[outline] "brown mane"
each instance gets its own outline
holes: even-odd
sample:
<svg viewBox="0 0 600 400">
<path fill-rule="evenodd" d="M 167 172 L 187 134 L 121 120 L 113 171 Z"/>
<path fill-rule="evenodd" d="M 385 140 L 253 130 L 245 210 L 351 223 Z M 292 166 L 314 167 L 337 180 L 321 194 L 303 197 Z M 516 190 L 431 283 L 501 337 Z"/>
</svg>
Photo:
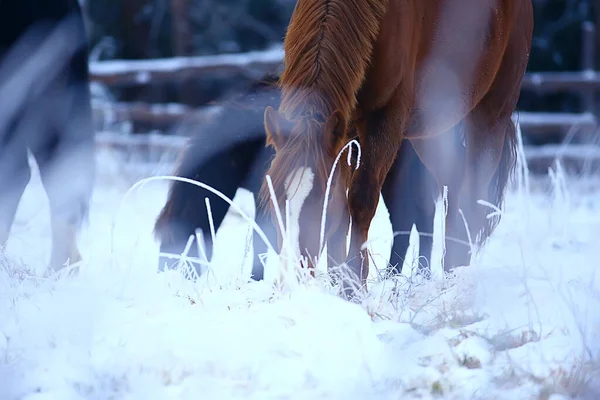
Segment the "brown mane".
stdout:
<svg viewBox="0 0 600 400">
<path fill-rule="evenodd" d="M 356 104 L 356 94 L 362 83 L 369 64 L 374 42 L 378 34 L 380 21 L 385 13 L 388 0 L 299 0 L 294 11 L 285 40 L 285 68 L 280 79 L 282 87 L 282 102 L 278 111 L 289 119 L 305 116 L 321 116 L 326 118 L 337 109 L 341 110 L 347 121 Z"/>
<path fill-rule="evenodd" d="M 282 200 L 284 180 L 294 169 L 310 160 L 316 160 L 315 172 L 318 183 L 325 186 L 329 171 L 324 162 L 325 156 L 323 146 L 323 124 L 328 117 L 337 110 L 341 111 L 345 121 L 349 121 L 357 102 L 356 95 L 365 77 L 381 20 L 386 10 L 388 0 L 299 0 L 293 13 L 285 40 L 285 68 L 279 81 L 282 91 L 282 99 L 278 113 L 295 124 L 283 148 L 279 150 L 281 156 L 275 159 L 269 171 L 277 198 Z M 269 200 L 269 192 L 265 182 L 261 190 L 261 202 L 264 206 Z"/>
</svg>

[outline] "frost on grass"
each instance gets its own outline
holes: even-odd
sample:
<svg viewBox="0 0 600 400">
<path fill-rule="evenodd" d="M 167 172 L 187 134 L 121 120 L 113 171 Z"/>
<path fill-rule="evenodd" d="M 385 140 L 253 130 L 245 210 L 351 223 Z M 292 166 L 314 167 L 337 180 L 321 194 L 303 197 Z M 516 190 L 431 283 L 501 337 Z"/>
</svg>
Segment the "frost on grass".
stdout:
<svg viewBox="0 0 600 400">
<path fill-rule="evenodd" d="M 46 244 L 48 225 L 38 198 L 41 190 L 37 176 L 27 191 L 0 267 L 0 399 L 234 399 L 239 398 L 350 399 L 524 399 L 597 398 L 598 342 L 600 291 L 595 272 L 600 251 L 596 235 L 600 226 L 599 186 L 582 188 L 582 181 L 568 182 L 558 173 L 544 191 L 540 187 L 531 194 L 516 190 L 508 198 L 506 213 L 492 239 L 470 268 L 458 270 L 453 276 L 441 276 L 439 237 L 434 238 L 434 280 L 421 282 L 405 276 L 381 282 L 375 269 L 371 271 L 370 293 L 361 304 L 351 304 L 334 296 L 320 278 L 282 289 L 270 282 L 247 282 L 250 261 L 243 252 L 250 234 L 239 216 L 231 212 L 217 234 L 214 263 L 204 279 L 192 284 L 176 272 L 156 274 L 157 245 L 151 235 L 152 222 L 164 201 L 166 185 L 154 182 L 133 192 L 112 224 L 124 190 L 109 179 L 102 180 L 93 198 L 91 224 L 81 235 L 82 251 L 87 263 L 78 277 L 40 278 L 40 272 L 49 248 Z M 389 251 L 391 233 L 384 207 L 379 207 L 370 237 L 382 238 L 372 243 L 377 267 L 383 268 L 382 255 Z M 246 192 L 239 192 L 234 201 L 251 215 L 252 201 Z"/>
</svg>

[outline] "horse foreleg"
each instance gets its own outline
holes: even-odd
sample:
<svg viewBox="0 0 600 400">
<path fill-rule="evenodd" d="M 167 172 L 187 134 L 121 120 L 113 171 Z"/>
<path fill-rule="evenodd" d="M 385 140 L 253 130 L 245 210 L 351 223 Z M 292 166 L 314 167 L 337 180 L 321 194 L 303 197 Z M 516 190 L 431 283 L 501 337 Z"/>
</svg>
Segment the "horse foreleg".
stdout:
<svg viewBox="0 0 600 400">
<path fill-rule="evenodd" d="M 433 243 L 434 222 L 436 206 L 435 197 L 427 195 L 422 197 L 416 206 L 415 219 L 415 223 L 419 236 L 419 259 L 417 262 L 417 273 L 426 277 L 430 277 L 431 273 L 431 259 Z M 434 178 L 429 176 L 423 178 L 424 182 L 421 184 L 427 188 L 433 186 L 437 182 L 426 182 Z M 414 190 L 422 190 L 419 187 Z"/>
<path fill-rule="evenodd" d="M 328 225 L 326 229 L 331 232 L 328 236 L 329 238 L 327 242 L 327 269 L 333 285 L 337 284 L 342 275 L 341 274 L 341 267 L 342 269 L 347 256 L 347 239 L 349 231 L 349 224 L 350 220 L 348 212 L 342 212 L 339 225 L 334 228 Z"/>
<path fill-rule="evenodd" d="M 394 236 L 391 251 L 389 263 L 387 271 L 388 275 L 397 275 L 401 274 L 409 245 L 410 237 L 410 233 L 415 222 L 416 205 L 415 194 L 416 189 L 409 184 L 412 182 L 410 168 L 413 163 L 409 152 L 413 150 L 410 142 L 404 141 L 401 146 L 400 150 L 396 159 L 385 179 L 382 189 L 382 197 L 387 207 Z"/>
<path fill-rule="evenodd" d="M 412 184 L 413 197 L 415 202 L 415 212 L 414 216 L 415 224 L 419 237 L 419 258 L 417 261 L 417 274 L 421 275 L 428 278 L 431 276 L 431 261 L 433 242 L 434 223 L 436 208 L 436 202 L 440 194 L 439 185 L 421 161 L 411 145 L 415 159 L 412 163 L 410 184 Z"/>
<path fill-rule="evenodd" d="M 74 265 L 82 260 L 77 243 L 77 233 L 78 233 L 82 216 L 74 216 L 70 217 L 56 211 L 52 211 L 51 216 L 52 242 L 52 249 L 50 265 L 56 272 L 68 265 Z"/>
<path fill-rule="evenodd" d="M 12 143 L 8 145 L 4 143 L 1 150 L 0 161 L 0 184 L 2 187 L 0 194 L 0 246 L 4 246 L 8 240 L 20 200 L 30 179 L 31 174 L 28 162 L 27 151 L 26 146 L 19 146 Z"/>
<path fill-rule="evenodd" d="M 56 272 L 68 265 L 73 265 L 82 260 L 77 241 L 77 236 L 83 222 L 88 217 L 89 207 L 89 202 L 91 190 L 82 189 L 69 198 L 64 198 L 62 194 L 57 193 L 60 189 L 48 189 L 47 179 L 45 184 L 48 195 L 51 215 L 52 237 L 52 247 L 50 265 Z"/>
<path fill-rule="evenodd" d="M 448 132 L 426 139 L 412 139 L 413 146 L 423 163 L 435 179 L 440 187 L 444 186 L 448 187 L 447 198 L 447 212 L 445 218 L 446 223 L 445 236 L 445 245 L 446 253 L 444 257 L 444 267 L 446 271 L 458 265 L 467 265 L 469 261 L 469 252 L 468 239 L 460 211 L 459 198 L 464 177 L 465 159 L 465 152 L 462 143 L 462 135 L 458 135 L 458 126 Z M 420 183 L 418 190 L 423 190 L 422 185 L 433 185 L 426 180 Z M 433 228 L 433 215 L 430 220 L 420 225 L 427 225 Z M 420 230 L 425 228 L 417 228 Z"/>
<path fill-rule="evenodd" d="M 77 235 L 83 222 L 87 219 L 89 211 L 89 204 L 93 188 L 93 183 L 95 172 L 94 143 L 91 137 L 77 145 L 61 146 L 58 140 L 51 142 L 34 152 L 38 165 L 42 182 L 48 197 L 51 221 L 52 243 L 50 266 L 56 271 L 63 269 L 67 264 L 72 265 L 82 260 L 77 242 Z"/>
<path fill-rule="evenodd" d="M 383 184 L 397 154 L 403 139 L 401 132 L 403 132 L 401 123 L 403 115 L 399 113 L 400 107 L 389 107 L 368 113 L 358 126 L 359 139 L 362 147 L 360 168 L 355 172 L 351 180 L 348 195 L 348 208 L 352 221 L 352 226 L 349 252 L 347 262 L 350 272 L 358 278 L 360 287 L 365 288 L 369 270 L 368 250 L 362 246 L 368 241 L 368 232 L 378 204 Z M 349 281 L 344 280 L 344 292 L 345 296 L 351 296 L 354 291 Z"/>
</svg>

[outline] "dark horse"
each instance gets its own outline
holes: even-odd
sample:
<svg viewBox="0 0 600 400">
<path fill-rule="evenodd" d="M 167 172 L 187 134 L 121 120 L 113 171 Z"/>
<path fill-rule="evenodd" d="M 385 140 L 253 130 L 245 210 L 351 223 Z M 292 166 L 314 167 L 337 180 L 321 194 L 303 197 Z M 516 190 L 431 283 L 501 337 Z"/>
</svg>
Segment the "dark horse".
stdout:
<svg viewBox="0 0 600 400">
<path fill-rule="evenodd" d="M 325 237 L 328 249 L 328 260 L 346 261 L 350 272 L 344 280 L 344 294 L 352 296 L 355 292 L 349 279 L 358 279 L 360 288 L 365 288 L 369 265 L 368 251 L 364 246 L 384 182 L 405 139 L 410 140 L 418 156 L 440 185 L 448 188 L 445 269 L 470 265 L 469 241 L 479 248 L 487 240 L 499 221 L 499 217 L 487 218 L 488 208 L 477 203 L 482 199 L 501 209 L 506 186 L 516 165 L 516 128 L 511 118 L 517 103 L 531 45 L 533 16 L 531 0 L 298 0 L 285 37 L 285 70 L 281 76 L 282 100 L 277 112 L 272 106 L 265 109 L 265 125 L 268 141 L 277 151 L 269 171 L 280 207 L 286 200 L 300 205 L 292 214 L 299 231 L 297 248 L 309 255 L 320 255 L 323 241 L 316 231 L 325 195 L 327 177 L 337 155 L 357 131 L 363 153 L 360 165 L 348 166 L 343 161 L 339 166 L 340 172 L 331 189 Z M 346 256 L 345 241 L 350 219 L 352 223 L 350 248 Z M 466 146 L 461 146 L 454 132 L 463 129 Z M 266 205 L 269 190 L 263 185 L 262 198 Z M 464 225 L 461 209 L 468 228 Z"/>
<path fill-rule="evenodd" d="M 20 199 L 30 179 L 30 168 L 28 162 L 28 148 L 35 157 L 50 204 L 52 231 L 52 251 L 50 265 L 57 271 L 68 261 L 73 264 L 80 260 L 76 237 L 80 225 L 87 217 L 95 170 L 94 143 L 88 73 L 88 52 L 82 12 L 77 0 L 20 0 L 1 2 L 0 7 L 0 96 L 4 101 L 0 116 L 0 246 L 7 242 Z"/>
<path fill-rule="evenodd" d="M 199 126 L 199 131 L 189 142 L 180 159 L 175 175 L 195 180 L 213 187 L 232 199 L 240 186 L 254 193 L 258 192 L 272 152 L 265 147 L 263 120 L 264 109 L 268 105 L 275 105 L 279 103 L 279 90 L 273 83 L 277 77 L 266 76 L 264 80 L 254 82 L 242 93 L 223 103 L 224 109 L 206 123 Z M 209 198 L 215 231 L 219 228 L 229 208 L 228 204 L 214 194 L 202 188 L 183 182 L 175 181 L 170 184 L 167 202 L 161 211 L 155 223 L 155 235 L 161 243 L 161 252 L 178 254 L 182 252 L 189 237 L 198 229 L 202 232 L 203 244 L 208 262 L 212 257 L 212 240 L 208 215 L 204 199 Z M 254 233 L 255 261 L 253 265 L 253 275 L 256 280 L 262 278 L 262 266 L 258 259 L 258 255 L 266 252 L 267 248 L 258 235 Z M 256 220 L 272 243 L 277 240 L 269 220 L 264 215 L 261 208 L 257 208 Z M 174 267 L 179 261 L 160 256 L 159 261 L 159 270 Z M 188 256 L 199 257 L 195 244 L 190 250 Z"/>
<path fill-rule="evenodd" d="M 267 75 L 261 80 L 253 83 L 245 90 L 232 99 L 223 103 L 221 112 L 205 125 L 199 127 L 200 131 L 191 139 L 180 160 L 176 175 L 206 183 L 232 199 L 239 187 L 249 190 L 257 199 L 268 165 L 274 155 L 274 149 L 265 146 L 263 117 L 265 106 L 278 107 L 280 102 L 280 90 L 276 85 L 279 76 Z M 437 184 L 423 166 L 411 145 L 401 147 L 399 156 L 382 188 L 382 196 L 387 206 L 395 235 L 391 253 L 389 273 L 400 274 L 409 244 L 409 233 L 414 223 L 420 234 L 419 256 L 424 260 L 423 273 L 428 274 L 432 248 L 433 221 L 435 212 L 435 200 L 438 195 Z M 173 181 L 170 186 L 167 202 L 155 222 L 155 233 L 161 244 L 160 249 L 162 253 L 180 254 L 191 236 L 197 228 L 203 232 L 204 246 L 210 261 L 212 246 L 209 221 L 204 203 L 205 196 L 210 199 L 215 230 L 219 228 L 229 208 L 228 204 L 208 191 L 185 182 Z M 259 256 L 268 250 L 260 237 L 254 232 L 254 254 L 252 278 L 262 279 L 263 271 Z M 257 222 L 266 233 L 273 245 L 277 248 L 275 233 L 263 207 L 257 207 Z M 178 260 L 159 257 L 159 270 L 163 270 L 165 266 L 174 267 Z M 196 246 L 192 246 L 189 256 L 198 257 Z M 215 138 L 221 138 L 221 142 L 215 142 Z"/>
</svg>

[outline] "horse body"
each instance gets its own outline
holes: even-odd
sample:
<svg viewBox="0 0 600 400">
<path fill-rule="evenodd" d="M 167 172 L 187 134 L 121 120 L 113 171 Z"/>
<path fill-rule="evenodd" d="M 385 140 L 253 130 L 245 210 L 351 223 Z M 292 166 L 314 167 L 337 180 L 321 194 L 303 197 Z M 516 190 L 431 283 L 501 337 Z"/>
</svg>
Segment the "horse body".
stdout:
<svg viewBox="0 0 600 400">
<path fill-rule="evenodd" d="M 200 129 L 183 152 L 175 174 L 202 182 L 220 191 L 228 197 L 233 198 L 238 188 L 249 190 L 257 200 L 264 177 L 274 153 L 272 147 L 265 147 L 263 118 L 264 110 L 267 105 L 278 107 L 280 102 L 280 89 L 275 85 L 279 76 L 268 76 L 253 84 L 233 99 L 222 104 L 222 111 Z M 394 236 L 390 260 L 390 271 L 400 274 L 409 244 L 409 232 L 415 224 L 420 234 L 419 256 L 427 262 L 431 256 L 433 223 L 437 185 L 418 158 L 410 142 L 403 146 L 382 188 L 382 196 L 388 208 L 393 230 L 402 232 Z M 208 262 L 212 257 L 212 239 L 210 233 L 210 224 L 204 204 L 204 199 L 209 197 L 214 228 L 218 230 L 229 208 L 227 204 L 210 192 L 184 182 L 174 181 L 170 186 L 167 200 L 155 223 L 155 234 L 160 243 L 160 253 L 178 254 L 182 252 L 189 238 L 198 228 L 201 232 Z M 261 238 L 255 233 L 253 239 L 254 252 L 252 278 L 258 280 L 263 278 L 263 268 L 259 256 L 267 250 Z M 274 247 L 278 247 L 276 233 L 267 213 L 257 202 L 256 219 Z M 159 270 L 176 267 L 177 261 L 165 256 L 159 256 Z M 198 257 L 197 246 L 192 246 L 187 256 Z M 430 184 L 418 186 L 421 182 Z M 426 263 L 424 269 L 429 269 Z"/>
<path fill-rule="evenodd" d="M 476 203 L 480 198 L 501 207 L 504 190 L 515 163 L 515 128 L 511 119 L 527 64 L 533 25 L 531 1 L 517 0 L 411 0 L 298 0 L 285 40 L 285 70 L 280 81 L 284 96 L 278 112 L 270 108 L 265 109 L 265 126 L 269 142 L 277 152 L 269 171 L 278 193 L 285 194 L 285 183 L 296 170 L 307 167 L 314 170 L 316 178 L 301 213 L 300 247 L 313 254 L 321 252 L 309 230 L 315 230 L 324 195 L 324 183 L 335 156 L 356 129 L 362 149 L 361 165 L 355 172 L 342 163 L 329 203 L 344 202 L 348 207 L 329 207 L 327 238 L 338 242 L 340 247 L 334 259 L 344 260 L 364 285 L 368 272 L 368 254 L 363 248 L 383 184 L 404 139 L 409 139 L 420 158 L 439 184 L 448 186 L 447 250 L 445 267 L 449 268 L 469 264 L 469 251 L 455 239 L 467 241 L 469 235 L 479 246 L 488 238 L 497 223 L 497 219 L 486 220 L 485 208 Z M 344 237 L 351 216 L 352 226 L 349 254 L 347 259 L 339 238 Z M 459 209 L 464 212 L 469 232 L 463 226 Z M 466 148 L 459 139 L 463 134 L 466 139 Z"/>
<path fill-rule="evenodd" d="M 0 214 L 0 244 L 4 244 L 8 238 L 20 199 L 30 178 L 27 150 L 31 151 L 37 162 L 50 205 L 52 230 L 52 253 L 50 263 L 54 269 L 60 269 L 68 260 L 73 264 L 81 259 L 76 243 L 76 234 L 81 224 L 87 217 L 95 170 L 94 145 L 88 72 L 88 51 L 82 13 L 77 0 L 21 0 L 4 2 L 0 6 L 1 31 L 0 38 L 0 96 L 6 102 L 0 114 L 0 183 L 2 187 Z"/>
</svg>

